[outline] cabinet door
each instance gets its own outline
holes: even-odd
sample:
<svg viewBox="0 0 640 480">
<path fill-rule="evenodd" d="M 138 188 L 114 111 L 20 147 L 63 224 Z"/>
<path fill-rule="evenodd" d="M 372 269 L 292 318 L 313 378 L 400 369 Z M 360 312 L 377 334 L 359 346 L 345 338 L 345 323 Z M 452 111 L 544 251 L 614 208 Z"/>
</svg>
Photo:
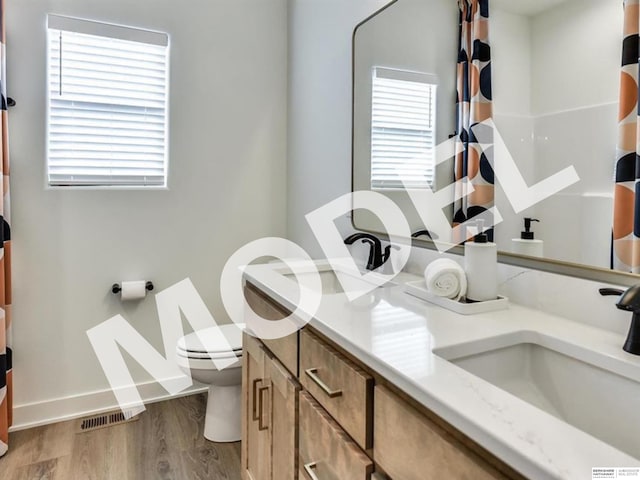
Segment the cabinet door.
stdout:
<svg viewBox="0 0 640 480">
<path fill-rule="evenodd" d="M 269 401 L 271 386 L 265 375 L 265 365 L 266 355 L 263 347 L 258 340 L 249 335 L 245 334 L 243 340 L 243 371 L 242 418 L 243 438 L 241 454 L 242 470 L 242 479 L 247 480 L 271 480 L 271 443 L 269 427 L 270 418 Z"/>
<path fill-rule="evenodd" d="M 272 386 L 271 395 L 271 417 L 269 425 L 271 433 L 272 452 L 271 465 L 272 480 L 297 480 L 297 435 L 298 395 L 300 387 L 297 381 L 276 358 L 266 358 L 266 376 Z"/>
<path fill-rule="evenodd" d="M 384 387 L 378 385 L 375 389 L 374 450 L 374 460 L 392 479 L 413 480 L 435 480 L 448 479 L 471 480 L 492 480 L 513 478 L 498 471 L 487 461 L 461 443 L 450 433 L 416 410 L 403 400 Z"/>
</svg>

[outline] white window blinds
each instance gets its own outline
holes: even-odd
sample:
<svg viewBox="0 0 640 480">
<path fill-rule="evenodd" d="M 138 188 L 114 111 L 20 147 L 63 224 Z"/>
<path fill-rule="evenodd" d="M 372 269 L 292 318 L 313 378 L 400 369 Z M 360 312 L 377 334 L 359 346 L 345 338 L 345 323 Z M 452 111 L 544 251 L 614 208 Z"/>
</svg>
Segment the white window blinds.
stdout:
<svg viewBox="0 0 640 480">
<path fill-rule="evenodd" d="M 371 189 L 408 188 L 416 189 L 431 188 L 435 174 L 435 140 L 436 98 L 437 78 L 433 75 L 376 67 L 373 72 L 372 91 L 371 162 Z"/>
<path fill-rule="evenodd" d="M 166 186 L 167 165 L 168 35 L 160 33 L 58 16 L 48 15 L 48 135 L 47 160 L 49 185 L 56 186 Z"/>
</svg>

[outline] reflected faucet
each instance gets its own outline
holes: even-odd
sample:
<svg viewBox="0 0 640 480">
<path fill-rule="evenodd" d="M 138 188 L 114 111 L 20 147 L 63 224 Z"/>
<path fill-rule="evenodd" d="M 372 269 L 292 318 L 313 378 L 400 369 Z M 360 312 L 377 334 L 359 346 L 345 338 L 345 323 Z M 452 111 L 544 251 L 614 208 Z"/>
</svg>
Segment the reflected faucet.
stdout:
<svg viewBox="0 0 640 480">
<path fill-rule="evenodd" d="M 412 239 L 413 238 L 417 238 L 421 236 L 426 236 L 429 238 L 433 240 L 437 240 L 439 238 L 437 234 L 433 233 L 426 229 L 422 229 L 415 232 L 411 234 Z"/>
<path fill-rule="evenodd" d="M 640 355 L 640 284 L 628 288 L 626 291 L 612 288 L 603 288 L 598 291 L 602 296 L 611 295 L 621 295 L 616 305 L 618 309 L 633 312 L 630 329 L 624 345 L 623 350 L 631 354 Z"/>
<path fill-rule="evenodd" d="M 384 264 L 390 256 L 391 245 L 387 245 L 383 253 L 381 240 L 370 233 L 357 232 L 344 239 L 345 244 L 350 245 L 359 240 L 369 245 L 369 256 L 366 268 L 369 270 L 375 270 Z"/>
</svg>

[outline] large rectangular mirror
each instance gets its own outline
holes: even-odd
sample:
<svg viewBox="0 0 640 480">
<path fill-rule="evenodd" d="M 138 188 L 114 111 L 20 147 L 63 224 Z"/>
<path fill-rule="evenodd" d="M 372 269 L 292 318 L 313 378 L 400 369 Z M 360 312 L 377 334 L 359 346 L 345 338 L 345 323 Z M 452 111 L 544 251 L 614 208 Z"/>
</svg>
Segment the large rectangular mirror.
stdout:
<svg viewBox="0 0 640 480">
<path fill-rule="evenodd" d="M 455 130 L 457 31 L 457 7 L 454 0 L 399 1 L 390 5 L 357 28 L 354 36 L 353 191 L 372 189 L 384 193 L 401 207 L 413 230 L 422 228 L 420 220 L 405 191 L 394 174 L 402 170 L 405 179 L 417 187 L 440 189 L 451 182 L 452 163 L 444 163 L 435 168 L 433 155 L 421 153 L 446 140 Z M 356 228 L 377 232 L 382 230 L 378 218 L 366 210 L 355 210 L 353 219 Z M 454 39 L 449 45 L 442 43 L 442 38 Z"/>
<path fill-rule="evenodd" d="M 542 258 L 526 264 L 553 271 L 556 265 L 583 266 L 584 276 L 594 278 L 610 269 L 614 181 L 618 127 L 620 69 L 623 41 L 623 0 L 489 0 L 489 33 L 491 56 L 493 123 L 529 186 L 571 165 L 577 171 L 580 181 L 517 215 L 507 200 L 499 182 L 495 182 L 495 200 L 504 220 L 495 227 L 494 237 L 500 251 L 509 254 L 528 253 Z M 353 80 L 353 190 L 373 190 L 387 195 L 403 209 L 413 231 L 425 228 L 397 179 L 402 175 L 406 184 L 438 190 L 454 181 L 453 160 L 435 166 L 431 149 L 456 132 L 456 66 L 459 44 L 459 6 L 456 0 L 395 0 L 356 28 L 354 35 Z M 353 226 L 360 230 L 382 232 L 378 219 L 367 211 L 353 211 Z M 532 223 L 535 239 L 543 242 L 532 252 L 522 252 L 520 239 L 526 217 L 540 220 Z M 446 213 L 452 219 L 453 206 Z"/>
</svg>

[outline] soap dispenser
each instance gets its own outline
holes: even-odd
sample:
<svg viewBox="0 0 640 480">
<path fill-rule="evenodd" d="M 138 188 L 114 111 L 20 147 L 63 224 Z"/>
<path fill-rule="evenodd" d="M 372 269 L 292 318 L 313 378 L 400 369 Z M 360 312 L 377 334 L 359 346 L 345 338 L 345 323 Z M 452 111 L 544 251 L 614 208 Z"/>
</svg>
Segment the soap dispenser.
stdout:
<svg viewBox="0 0 640 480">
<path fill-rule="evenodd" d="M 540 220 L 533 218 L 524 218 L 524 226 L 525 230 L 521 232 L 521 237 L 512 239 L 513 245 L 512 251 L 517 254 L 538 257 L 544 257 L 543 250 L 544 241 L 535 238 L 535 234 L 531 229 L 532 222 L 540 222 Z"/>
<path fill-rule="evenodd" d="M 488 237 L 484 229 L 484 220 L 479 220 L 476 222 L 477 228 L 477 232 L 472 241 L 466 241 L 464 249 L 465 270 L 467 279 L 467 290 L 466 297 L 468 301 L 476 302 L 492 300 L 496 300 L 498 295 L 497 290 L 497 248 L 496 244 L 488 241 Z"/>
</svg>

